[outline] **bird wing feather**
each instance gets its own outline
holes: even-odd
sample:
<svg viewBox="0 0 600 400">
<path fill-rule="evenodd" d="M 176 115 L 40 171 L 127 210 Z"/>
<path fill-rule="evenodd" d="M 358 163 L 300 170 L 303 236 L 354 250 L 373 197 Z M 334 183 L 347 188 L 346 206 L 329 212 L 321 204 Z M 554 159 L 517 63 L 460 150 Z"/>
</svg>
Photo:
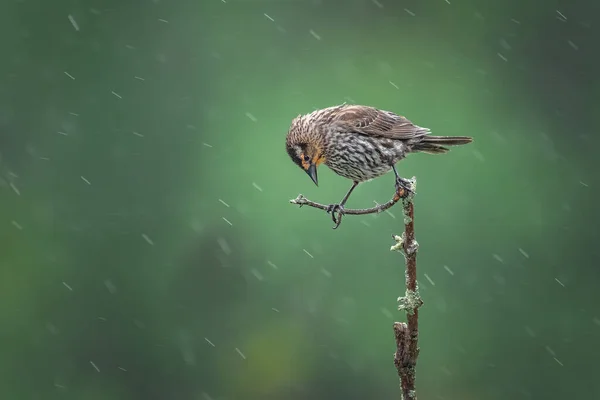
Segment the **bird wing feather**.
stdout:
<svg viewBox="0 0 600 400">
<path fill-rule="evenodd" d="M 337 111 L 337 115 L 334 120 L 341 128 L 348 129 L 360 134 L 368 136 L 376 136 L 399 140 L 406 140 L 419 138 L 430 133 L 430 130 L 416 125 L 406 118 L 391 112 L 377 109 L 373 107 L 354 105 L 349 105 L 341 107 Z"/>
</svg>

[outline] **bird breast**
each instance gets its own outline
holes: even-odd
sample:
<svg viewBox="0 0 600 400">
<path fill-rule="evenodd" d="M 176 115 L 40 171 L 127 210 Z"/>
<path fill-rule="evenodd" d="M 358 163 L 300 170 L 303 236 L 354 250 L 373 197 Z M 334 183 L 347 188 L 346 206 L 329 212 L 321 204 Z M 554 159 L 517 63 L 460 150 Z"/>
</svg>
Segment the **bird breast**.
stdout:
<svg viewBox="0 0 600 400">
<path fill-rule="evenodd" d="M 402 141 L 362 135 L 355 133 L 336 133 L 332 132 L 327 135 L 326 142 L 326 159 L 325 164 L 338 175 L 354 181 L 361 182 L 376 178 L 390 171 L 393 165 L 405 155 L 406 147 Z"/>
</svg>

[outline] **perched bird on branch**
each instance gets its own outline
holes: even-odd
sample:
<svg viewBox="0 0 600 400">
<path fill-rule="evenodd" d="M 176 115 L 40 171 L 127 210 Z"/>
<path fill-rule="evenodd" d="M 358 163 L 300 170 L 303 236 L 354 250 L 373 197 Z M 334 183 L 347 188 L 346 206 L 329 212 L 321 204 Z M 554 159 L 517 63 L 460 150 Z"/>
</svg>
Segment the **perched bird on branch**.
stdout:
<svg viewBox="0 0 600 400">
<path fill-rule="evenodd" d="M 397 174 L 395 164 L 409 153 L 420 152 L 432 154 L 441 154 L 449 151 L 448 146 L 463 145 L 472 142 L 472 138 L 465 136 L 433 136 L 428 128 L 417 126 L 406 118 L 389 111 L 380 110 L 369 106 L 343 104 L 338 106 L 317 110 L 305 115 L 300 115 L 292 121 L 286 139 L 286 149 L 292 160 L 307 173 L 314 183 L 318 185 L 317 167 L 321 164 L 325 164 L 338 175 L 353 181 L 351 188 L 339 203 L 329 205 L 327 212 L 332 214 L 333 222 L 337 223 L 336 214 L 341 217 L 344 213 L 344 207 L 349 197 L 358 184 L 378 177 L 390 171 L 394 172 L 396 179 L 396 190 L 404 189 L 407 194 L 410 190 L 409 182 Z"/>
</svg>

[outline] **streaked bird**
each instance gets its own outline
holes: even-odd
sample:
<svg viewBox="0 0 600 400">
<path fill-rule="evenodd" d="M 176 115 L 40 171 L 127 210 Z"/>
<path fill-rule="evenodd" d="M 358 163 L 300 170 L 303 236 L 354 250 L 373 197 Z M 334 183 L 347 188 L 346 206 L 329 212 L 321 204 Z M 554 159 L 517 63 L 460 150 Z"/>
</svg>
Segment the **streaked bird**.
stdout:
<svg viewBox="0 0 600 400">
<path fill-rule="evenodd" d="M 381 110 L 370 106 L 342 104 L 338 106 L 317 110 L 309 114 L 297 116 L 292 122 L 286 137 L 286 149 L 292 161 L 305 171 L 315 184 L 318 185 L 317 167 L 323 163 L 337 174 L 353 181 L 352 186 L 339 203 L 330 205 L 327 211 L 332 213 L 332 218 L 336 224 L 336 212 L 340 215 L 344 213 L 344 206 L 351 194 L 358 184 L 378 177 L 392 171 L 394 171 L 396 188 L 410 190 L 407 180 L 398 175 L 395 164 L 410 153 L 420 152 L 432 154 L 441 154 L 449 151 L 448 146 L 464 145 L 472 142 L 472 138 L 465 136 L 432 136 L 430 129 L 416 125 L 406 118 L 389 111 Z"/>
</svg>

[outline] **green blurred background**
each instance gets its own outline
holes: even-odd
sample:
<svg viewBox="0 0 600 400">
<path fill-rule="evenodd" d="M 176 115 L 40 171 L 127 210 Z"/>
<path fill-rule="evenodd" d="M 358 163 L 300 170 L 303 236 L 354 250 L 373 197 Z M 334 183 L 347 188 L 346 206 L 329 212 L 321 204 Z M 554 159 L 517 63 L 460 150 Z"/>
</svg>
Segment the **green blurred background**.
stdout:
<svg viewBox="0 0 600 400">
<path fill-rule="evenodd" d="M 591 1 L 359 0 L 171 0 L 5 0 L 0 7 L 0 399 L 177 399 L 205 400 L 390 399 L 401 397 L 393 361 L 393 321 L 405 319 L 396 309 L 396 298 L 404 293 L 404 258 L 390 251 L 391 234 L 403 231 L 400 207 L 378 216 L 348 216 L 336 232 L 325 212 L 288 204 L 299 193 L 323 203 L 338 201 L 350 183 L 321 167 L 319 188 L 287 158 L 283 139 L 294 116 L 347 101 L 395 111 L 440 135 L 474 135 L 475 142 L 443 156 L 415 155 L 398 165 L 403 176 L 417 175 L 416 232 L 420 247 L 418 266 L 423 299 L 417 381 L 419 399 L 599 399 L 600 313 L 598 224 L 600 99 L 598 38 L 600 3 Z M 347 206 L 363 208 L 390 198 L 394 178 L 389 175 L 359 187 Z"/>
</svg>

